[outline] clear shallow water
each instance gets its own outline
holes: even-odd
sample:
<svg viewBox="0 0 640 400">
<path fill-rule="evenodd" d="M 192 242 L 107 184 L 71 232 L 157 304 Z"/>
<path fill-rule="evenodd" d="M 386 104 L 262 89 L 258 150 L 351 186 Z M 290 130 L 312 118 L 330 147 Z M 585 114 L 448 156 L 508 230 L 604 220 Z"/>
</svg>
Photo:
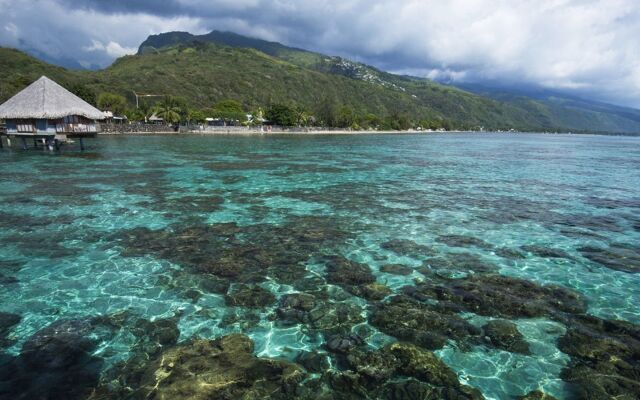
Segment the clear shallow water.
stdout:
<svg viewBox="0 0 640 400">
<path fill-rule="evenodd" d="M 545 285 L 560 285 L 584 296 L 590 316 L 640 324 L 640 274 L 611 267 L 636 263 L 615 258 L 618 253 L 637 257 L 640 240 L 640 139 L 623 137 L 545 135 L 449 134 L 422 136 L 407 135 L 283 137 L 105 137 L 92 141 L 84 154 L 68 149 L 56 155 L 38 151 L 0 150 L 0 275 L 0 310 L 21 316 L 2 343 L 7 357 L 16 356 L 34 333 L 59 320 L 78 320 L 127 312 L 129 317 L 115 333 L 95 337 L 99 343 L 91 353 L 101 360 L 100 375 L 104 378 L 119 361 L 131 359 L 140 340 L 131 330 L 132 321 L 172 319 L 177 323 L 181 343 L 193 337 L 214 338 L 234 332 L 245 332 L 254 342 L 257 356 L 294 360 L 300 351 L 321 349 L 334 329 L 311 329 L 304 323 L 284 324 L 276 310 L 288 293 L 306 292 L 324 300 L 326 309 L 340 304 L 350 308 L 346 329 L 360 334 L 372 349 L 394 342 L 393 332 L 382 332 L 370 318 L 380 300 L 367 299 L 328 277 L 326 257 L 337 255 L 369 267 L 377 282 L 391 289 L 391 296 L 402 293 L 405 286 L 492 272 Z M 552 315 L 512 319 L 529 344 L 530 354 L 517 354 L 475 342 L 464 347 L 452 340 L 435 353 L 456 372 L 462 382 L 479 389 L 487 398 L 503 399 L 540 389 L 561 399 L 571 396 L 559 373 L 571 360 L 555 346 L 567 328 Z M 249 307 L 229 300 L 245 284 L 263 289 L 251 299 L 270 293 L 276 298 Z M 497 316 L 480 316 L 467 311 L 458 315 L 478 328 Z M 612 249 L 605 260 L 587 257 L 587 248 Z M 411 268 L 403 275 L 386 273 L 384 266 L 399 264 Z M 403 249 L 388 244 L 389 240 L 408 240 Z M 211 234 L 218 239 L 190 246 Z"/>
</svg>

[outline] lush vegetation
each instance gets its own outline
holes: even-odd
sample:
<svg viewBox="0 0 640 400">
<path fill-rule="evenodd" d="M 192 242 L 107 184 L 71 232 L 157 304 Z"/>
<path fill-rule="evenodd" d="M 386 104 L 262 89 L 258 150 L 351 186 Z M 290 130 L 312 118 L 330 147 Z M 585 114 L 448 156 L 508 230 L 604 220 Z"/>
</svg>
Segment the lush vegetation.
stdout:
<svg viewBox="0 0 640 400">
<path fill-rule="evenodd" d="M 184 33 L 175 33 L 152 36 L 141 47 L 139 55 L 121 57 L 109 68 L 99 71 L 70 71 L 43 63 L 16 50 L 0 48 L 0 102 L 44 74 L 59 82 L 92 104 L 124 114 L 134 120 L 146 120 L 154 113 L 168 117 L 167 121 L 202 122 L 208 117 L 217 118 L 231 124 L 259 124 L 265 119 L 284 126 L 327 126 L 356 129 L 462 129 L 575 130 L 640 132 L 640 122 L 626 116 L 566 104 L 519 97 L 507 99 L 478 95 L 425 80 L 388 74 L 365 65 L 232 34 L 214 32 L 198 37 Z M 134 91 L 158 95 L 153 101 L 141 101 L 135 109 Z M 577 117 L 567 118 L 576 115 L 589 122 L 589 126 L 576 122 Z"/>
</svg>

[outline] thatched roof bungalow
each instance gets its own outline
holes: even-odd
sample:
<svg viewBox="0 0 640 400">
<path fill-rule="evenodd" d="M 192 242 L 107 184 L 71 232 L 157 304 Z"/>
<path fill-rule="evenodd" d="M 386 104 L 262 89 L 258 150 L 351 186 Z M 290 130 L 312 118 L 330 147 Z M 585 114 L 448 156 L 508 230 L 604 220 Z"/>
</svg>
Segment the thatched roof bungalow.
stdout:
<svg viewBox="0 0 640 400">
<path fill-rule="evenodd" d="M 89 104 L 47 77 L 43 76 L 0 106 L 0 119 L 6 120 L 6 135 L 13 136 L 50 138 L 54 137 L 58 138 L 95 136 L 99 129 L 96 120 L 104 119 L 104 113 Z"/>
</svg>

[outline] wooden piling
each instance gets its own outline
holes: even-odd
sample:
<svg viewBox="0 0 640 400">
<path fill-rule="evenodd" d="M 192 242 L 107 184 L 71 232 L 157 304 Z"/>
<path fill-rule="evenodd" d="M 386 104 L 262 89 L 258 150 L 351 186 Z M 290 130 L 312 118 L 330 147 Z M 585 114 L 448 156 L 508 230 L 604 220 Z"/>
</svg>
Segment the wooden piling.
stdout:
<svg viewBox="0 0 640 400">
<path fill-rule="evenodd" d="M 81 151 L 84 151 L 85 149 L 83 141 L 83 138 L 81 137 L 80 136 L 79 141 Z"/>
<path fill-rule="evenodd" d="M 22 144 L 23 150 L 27 150 L 28 149 L 27 142 L 25 137 L 20 138 L 22 139 Z"/>
</svg>

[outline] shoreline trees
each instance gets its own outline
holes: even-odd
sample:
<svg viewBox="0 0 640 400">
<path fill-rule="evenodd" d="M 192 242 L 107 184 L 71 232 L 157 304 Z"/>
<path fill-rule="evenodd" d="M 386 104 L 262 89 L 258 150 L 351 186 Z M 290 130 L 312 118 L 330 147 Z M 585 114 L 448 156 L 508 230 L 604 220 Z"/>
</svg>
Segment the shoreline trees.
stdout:
<svg viewBox="0 0 640 400">
<path fill-rule="evenodd" d="M 208 108 L 191 108 L 186 99 L 180 97 L 166 96 L 154 104 L 142 101 L 137 108 L 130 106 L 124 96 L 103 91 L 97 98 L 98 107 L 106 111 L 111 111 L 119 115 L 126 115 L 130 122 L 148 122 L 149 118 L 154 114 L 169 124 L 204 124 L 208 118 L 218 119 L 224 125 L 232 125 L 259 126 L 264 124 L 288 127 L 323 127 L 331 129 L 366 130 L 387 130 L 404 131 L 412 129 L 433 131 L 463 129 L 468 127 L 461 126 L 439 116 L 419 119 L 413 117 L 408 112 L 397 110 L 387 115 L 380 115 L 366 111 L 361 111 L 348 104 L 341 104 L 329 97 L 325 98 L 312 110 L 295 103 L 273 103 L 267 107 L 245 105 L 234 99 L 227 99 L 218 101 Z"/>
</svg>

